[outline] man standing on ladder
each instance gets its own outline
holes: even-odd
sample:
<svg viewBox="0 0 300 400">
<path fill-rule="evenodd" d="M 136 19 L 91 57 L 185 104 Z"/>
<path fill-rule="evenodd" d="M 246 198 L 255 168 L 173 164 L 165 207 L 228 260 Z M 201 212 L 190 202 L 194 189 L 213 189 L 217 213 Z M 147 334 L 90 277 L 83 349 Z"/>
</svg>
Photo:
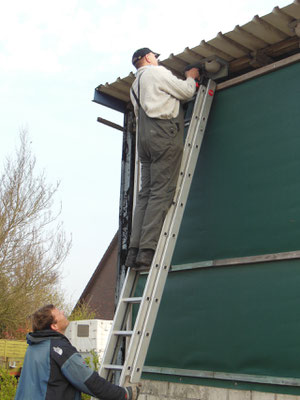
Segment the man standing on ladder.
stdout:
<svg viewBox="0 0 300 400">
<path fill-rule="evenodd" d="M 130 92 L 131 100 L 134 106 L 138 129 L 138 153 L 141 166 L 141 189 L 138 194 L 134 215 L 129 249 L 125 263 L 126 267 L 150 266 L 153 258 L 165 216 L 172 202 L 175 192 L 181 162 L 183 147 L 184 123 L 183 112 L 180 105 L 180 101 L 192 98 L 196 90 L 195 79 L 199 78 L 199 68 L 193 68 L 185 72 L 186 80 L 177 79 L 168 69 L 158 65 L 159 54 L 152 52 L 148 47 L 137 50 L 133 55 L 132 62 L 137 69 L 136 77 Z"/>
</svg>

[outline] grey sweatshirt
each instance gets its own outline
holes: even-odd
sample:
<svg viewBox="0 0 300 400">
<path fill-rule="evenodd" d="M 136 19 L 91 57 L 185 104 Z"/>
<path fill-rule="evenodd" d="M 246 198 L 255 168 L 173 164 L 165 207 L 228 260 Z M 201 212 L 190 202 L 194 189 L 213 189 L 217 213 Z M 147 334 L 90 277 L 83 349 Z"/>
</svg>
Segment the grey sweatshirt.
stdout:
<svg viewBox="0 0 300 400">
<path fill-rule="evenodd" d="M 163 66 L 155 66 L 151 65 L 139 68 L 136 74 L 136 78 L 133 83 L 132 88 L 138 97 L 138 81 L 140 77 L 140 102 L 142 107 L 147 115 L 152 118 L 169 119 L 178 115 L 180 103 L 180 100 L 187 100 L 194 96 L 196 85 L 193 78 L 188 78 L 185 80 L 179 79 Z M 138 115 L 138 108 L 137 103 L 133 95 L 131 89 L 130 94 L 131 100 L 134 106 L 135 114 Z"/>
</svg>

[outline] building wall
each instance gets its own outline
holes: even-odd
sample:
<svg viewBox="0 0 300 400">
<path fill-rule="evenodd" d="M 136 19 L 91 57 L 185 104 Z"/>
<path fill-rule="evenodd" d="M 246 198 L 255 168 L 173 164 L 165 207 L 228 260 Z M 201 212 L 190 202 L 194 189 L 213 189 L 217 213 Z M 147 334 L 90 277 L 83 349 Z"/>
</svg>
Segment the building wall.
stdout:
<svg viewBox="0 0 300 400">
<path fill-rule="evenodd" d="M 243 374 L 259 378 L 272 376 L 277 382 L 282 378 L 292 378 L 297 380 L 294 393 L 299 395 L 300 370 L 299 365 L 300 349 L 299 345 L 300 329 L 300 261 L 299 257 L 300 207 L 299 108 L 300 89 L 299 82 L 300 62 L 281 69 L 217 92 L 212 108 L 172 262 L 173 269 L 168 278 L 146 360 L 145 366 L 231 374 L 234 381 L 234 375 Z M 267 256 L 264 260 L 241 263 L 242 258 L 263 256 Z M 272 263 L 270 255 L 289 253 L 289 259 L 275 259 Z M 228 260 L 221 268 L 217 262 Z"/>
</svg>

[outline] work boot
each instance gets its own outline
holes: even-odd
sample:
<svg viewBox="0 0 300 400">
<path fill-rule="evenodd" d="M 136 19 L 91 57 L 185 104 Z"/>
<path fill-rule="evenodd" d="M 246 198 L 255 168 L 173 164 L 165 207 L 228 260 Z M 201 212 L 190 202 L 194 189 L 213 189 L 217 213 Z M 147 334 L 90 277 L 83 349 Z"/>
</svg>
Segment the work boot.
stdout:
<svg viewBox="0 0 300 400">
<path fill-rule="evenodd" d="M 138 248 L 137 248 L 131 247 L 133 248 L 129 248 L 126 259 L 125 264 L 126 267 L 130 267 L 131 268 L 136 267 L 136 260 L 138 252 Z"/>
<path fill-rule="evenodd" d="M 136 262 L 137 266 L 145 266 L 150 267 L 154 256 L 155 251 L 152 249 L 140 249 L 136 258 Z"/>
</svg>

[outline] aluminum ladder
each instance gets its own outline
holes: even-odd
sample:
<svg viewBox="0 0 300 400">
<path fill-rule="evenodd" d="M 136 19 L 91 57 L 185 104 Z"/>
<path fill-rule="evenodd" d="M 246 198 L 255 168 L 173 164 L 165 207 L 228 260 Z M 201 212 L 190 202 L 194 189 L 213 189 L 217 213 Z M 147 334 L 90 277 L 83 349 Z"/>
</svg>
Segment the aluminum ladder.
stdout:
<svg viewBox="0 0 300 400">
<path fill-rule="evenodd" d="M 119 377 L 118 385 L 122 386 L 127 382 L 137 383 L 140 379 L 159 307 L 166 281 L 183 215 L 202 142 L 216 86 L 215 82 L 209 78 L 208 83 L 200 86 L 196 96 L 194 107 L 185 142 L 179 176 L 173 202 L 166 216 L 145 286 L 142 297 L 134 297 L 135 291 L 140 273 L 139 269 L 128 268 L 116 311 L 112 327 L 104 354 L 99 373 L 101 377 L 111 381 L 114 373 Z M 117 365 L 118 355 L 123 338 L 127 338 L 126 354 L 123 365 Z M 138 312 L 133 329 L 128 330 L 128 320 L 130 323 L 132 305 L 136 303 L 140 304 Z"/>
</svg>

